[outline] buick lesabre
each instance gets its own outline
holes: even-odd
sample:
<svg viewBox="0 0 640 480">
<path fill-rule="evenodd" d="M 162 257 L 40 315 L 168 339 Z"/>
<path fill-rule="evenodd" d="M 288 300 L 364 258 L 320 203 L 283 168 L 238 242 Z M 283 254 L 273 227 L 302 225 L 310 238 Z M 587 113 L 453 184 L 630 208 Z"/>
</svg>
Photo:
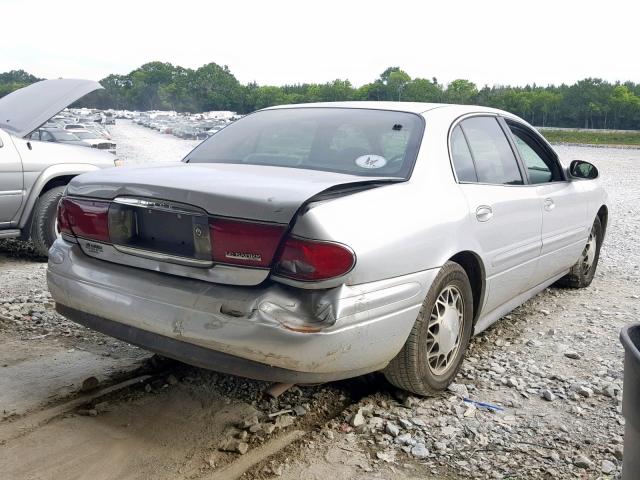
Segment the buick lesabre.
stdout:
<svg viewBox="0 0 640 480">
<path fill-rule="evenodd" d="M 359 102 L 280 106 L 250 114 L 207 139 L 176 165 L 131 167 L 90 172 L 72 179 L 58 208 L 59 238 L 50 250 L 47 282 L 61 314 L 88 327 L 194 365 L 257 379 L 304 383 L 328 381 L 381 370 L 392 384 L 423 396 L 444 389 L 456 375 L 471 337 L 550 285 L 586 288 L 594 277 L 608 219 L 605 193 L 598 183 L 596 166 L 577 160 L 565 166 L 545 139 L 526 122 L 506 112 L 482 107 L 432 104 Z"/>
</svg>

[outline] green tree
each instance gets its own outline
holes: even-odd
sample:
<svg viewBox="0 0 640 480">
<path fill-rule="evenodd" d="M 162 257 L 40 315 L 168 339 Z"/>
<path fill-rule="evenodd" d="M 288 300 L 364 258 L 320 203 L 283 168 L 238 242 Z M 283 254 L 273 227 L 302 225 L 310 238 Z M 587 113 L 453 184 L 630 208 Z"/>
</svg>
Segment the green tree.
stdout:
<svg viewBox="0 0 640 480">
<path fill-rule="evenodd" d="M 388 77 L 387 84 L 389 95 L 393 100 L 402 101 L 402 93 L 406 86 L 411 81 L 411 77 L 405 72 L 401 70 L 397 70 L 390 73 Z"/>
<path fill-rule="evenodd" d="M 472 104 L 478 94 L 477 86 L 472 82 L 462 79 L 457 79 L 450 83 L 444 93 L 445 102 L 459 104 Z"/>
<path fill-rule="evenodd" d="M 405 101 L 426 102 L 438 102 L 443 100 L 443 92 L 441 86 L 436 82 L 421 78 L 417 78 L 405 84 L 403 98 Z"/>
<path fill-rule="evenodd" d="M 231 110 L 238 111 L 242 109 L 243 105 L 243 100 L 242 96 L 243 90 L 241 85 L 226 65 L 222 67 L 214 63 L 210 63 L 199 68 L 194 72 L 192 86 L 194 95 L 201 111 L 222 110 Z"/>
<path fill-rule="evenodd" d="M 618 128 L 619 123 L 626 118 L 632 118 L 640 111 L 640 97 L 636 96 L 626 85 L 619 85 L 614 88 L 609 100 L 613 114 L 613 129 Z"/>
<path fill-rule="evenodd" d="M 254 82 L 242 86 L 227 67 L 211 63 L 194 70 L 161 62 L 149 62 L 125 75 L 110 75 L 101 80 L 104 89 L 85 96 L 74 106 L 144 110 L 155 109 L 167 109 L 180 111 L 231 110 L 245 113 L 272 105 L 291 103 L 354 100 L 441 102 L 484 105 L 510 111 L 535 124 L 546 126 L 599 128 L 640 129 L 640 85 L 630 81 L 613 83 L 596 78 L 585 78 L 571 85 L 564 84 L 541 87 L 534 84 L 521 87 L 504 85 L 485 86 L 479 90 L 474 83 L 464 79 L 453 80 L 445 89 L 436 79 L 412 78 L 399 67 L 388 67 L 372 82 L 355 89 L 346 78 L 318 84 L 292 84 L 281 86 L 258 85 Z M 0 73 L 0 97 L 40 79 L 22 70 Z"/>
</svg>

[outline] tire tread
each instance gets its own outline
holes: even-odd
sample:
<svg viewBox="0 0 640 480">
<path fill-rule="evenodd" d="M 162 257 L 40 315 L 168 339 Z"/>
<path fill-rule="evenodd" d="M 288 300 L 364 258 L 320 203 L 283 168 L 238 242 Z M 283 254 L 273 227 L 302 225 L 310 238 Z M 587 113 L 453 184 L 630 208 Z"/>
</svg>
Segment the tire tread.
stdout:
<svg viewBox="0 0 640 480">
<path fill-rule="evenodd" d="M 47 257 L 49 248 L 53 240 L 48 232 L 49 224 L 47 223 L 51 220 L 51 216 L 55 217 L 58 203 L 64 192 L 66 186 L 58 186 L 50 189 L 42 193 L 38 199 L 34 208 L 30 232 L 30 237 L 37 253 L 44 257 Z"/>
<path fill-rule="evenodd" d="M 401 351 L 393 358 L 384 371 L 384 375 L 391 384 L 398 388 L 421 395 L 428 396 L 436 395 L 440 390 L 432 387 L 420 377 L 418 364 L 419 360 L 420 344 L 419 334 L 421 323 L 427 322 L 431 313 L 425 310 L 430 307 L 428 300 L 432 292 L 430 292 L 424 302 L 418 315 L 414 326 Z M 441 269 L 432 285 L 438 285 L 440 279 L 451 274 L 460 275 L 464 281 L 469 282 L 466 272 L 457 263 L 447 262 Z M 457 374 L 462 362 L 460 362 L 453 373 L 452 378 Z M 461 347 L 466 349 L 467 338 Z"/>
<path fill-rule="evenodd" d="M 602 240 L 602 228 L 600 219 L 596 216 L 592 227 L 596 230 L 597 245 L 596 246 L 596 257 L 594 260 L 593 270 L 587 275 L 585 275 L 581 268 L 580 259 L 572 266 L 569 272 L 555 283 L 556 286 L 564 288 L 585 288 L 590 285 L 595 275 L 595 271 L 597 268 Z"/>
</svg>

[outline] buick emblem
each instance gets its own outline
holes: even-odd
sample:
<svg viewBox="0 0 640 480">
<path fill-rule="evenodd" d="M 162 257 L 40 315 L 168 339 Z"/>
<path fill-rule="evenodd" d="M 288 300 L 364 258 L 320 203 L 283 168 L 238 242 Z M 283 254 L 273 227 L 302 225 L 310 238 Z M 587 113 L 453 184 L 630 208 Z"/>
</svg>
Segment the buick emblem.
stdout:
<svg viewBox="0 0 640 480">
<path fill-rule="evenodd" d="M 198 225 L 199 226 L 195 226 L 194 231 L 194 233 L 196 237 L 201 238 L 203 234 L 203 232 L 202 227 Z"/>
</svg>

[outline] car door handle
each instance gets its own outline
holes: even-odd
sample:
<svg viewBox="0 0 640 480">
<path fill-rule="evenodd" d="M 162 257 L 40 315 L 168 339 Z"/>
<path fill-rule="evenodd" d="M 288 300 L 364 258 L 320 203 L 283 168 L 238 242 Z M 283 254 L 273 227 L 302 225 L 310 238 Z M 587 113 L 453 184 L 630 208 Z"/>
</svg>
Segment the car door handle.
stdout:
<svg viewBox="0 0 640 480">
<path fill-rule="evenodd" d="M 547 211 L 552 211 L 555 207 L 555 202 L 550 198 L 546 198 L 544 201 L 544 209 Z"/>
<path fill-rule="evenodd" d="M 476 217 L 478 221 L 483 222 L 489 221 L 492 217 L 493 216 L 493 212 L 491 207 L 486 205 L 482 205 L 477 207 L 476 212 Z"/>
</svg>

